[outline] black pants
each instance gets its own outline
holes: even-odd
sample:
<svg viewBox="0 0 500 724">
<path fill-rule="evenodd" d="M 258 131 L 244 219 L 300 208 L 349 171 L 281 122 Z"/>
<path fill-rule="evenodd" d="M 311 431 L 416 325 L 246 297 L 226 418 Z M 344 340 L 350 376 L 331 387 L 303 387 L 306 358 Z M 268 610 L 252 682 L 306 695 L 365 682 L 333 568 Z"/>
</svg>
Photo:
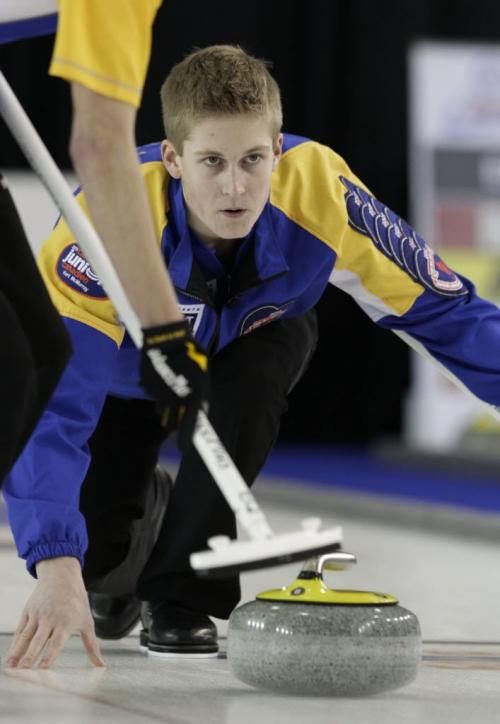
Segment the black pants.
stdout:
<svg viewBox="0 0 500 724">
<path fill-rule="evenodd" d="M 71 354 L 71 344 L 63 322 L 51 302 L 39 273 L 11 196 L 0 175 L 0 424 L 0 486 L 31 434 L 41 414 L 46 406 Z"/>
<path fill-rule="evenodd" d="M 316 346 L 317 330 L 315 312 L 311 311 L 298 318 L 276 322 L 237 339 L 216 355 L 212 360 L 210 414 L 211 421 L 246 482 L 251 485 L 261 469 L 278 435 L 280 418 L 287 408 L 287 395 L 304 372 Z M 87 581 L 103 575 L 121 563 L 129 550 L 131 522 L 141 518 L 163 434 L 153 403 L 134 400 L 129 401 L 108 398 L 90 444 L 92 459 L 81 493 L 81 509 L 86 519 L 89 537 L 89 546 L 85 561 L 84 576 Z M 157 541 L 137 583 L 137 595 L 144 600 L 166 600 L 221 618 L 227 618 L 240 599 L 239 577 L 218 581 L 199 580 L 190 568 L 189 556 L 192 552 L 206 549 L 208 537 L 221 534 L 234 538 L 236 534 L 234 515 L 195 450 L 192 446 L 183 458 Z"/>
</svg>

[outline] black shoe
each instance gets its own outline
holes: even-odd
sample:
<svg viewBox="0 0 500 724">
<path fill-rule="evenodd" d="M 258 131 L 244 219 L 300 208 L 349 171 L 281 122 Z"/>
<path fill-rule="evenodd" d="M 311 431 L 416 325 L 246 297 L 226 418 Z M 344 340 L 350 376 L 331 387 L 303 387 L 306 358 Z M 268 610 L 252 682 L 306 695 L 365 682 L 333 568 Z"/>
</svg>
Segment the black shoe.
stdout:
<svg viewBox="0 0 500 724">
<path fill-rule="evenodd" d="M 143 604 L 141 614 L 142 622 L 144 627 L 140 634 L 140 642 L 141 648 L 154 655 L 163 656 L 181 656 L 213 658 L 217 656 L 218 649 L 217 638 L 217 629 L 215 625 L 207 615 L 167 602 L 149 602 Z"/>
<path fill-rule="evenodd" d="M 88 592 L 91 611 L 95 626 L 96 635 L 101 639 L 116 640 L 126 636 L 130 633 L 137 624 L 140 618 L 141 608 L 141 603 L 134 595 L 113 596 L 103 593 Z"/>
</svg>

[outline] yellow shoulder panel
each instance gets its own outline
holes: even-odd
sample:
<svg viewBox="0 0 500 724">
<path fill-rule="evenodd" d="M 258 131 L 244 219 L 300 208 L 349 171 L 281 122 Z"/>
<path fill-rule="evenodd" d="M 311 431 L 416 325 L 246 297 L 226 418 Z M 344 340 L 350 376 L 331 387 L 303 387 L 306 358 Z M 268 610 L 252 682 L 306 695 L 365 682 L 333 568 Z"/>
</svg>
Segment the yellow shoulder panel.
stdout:
<svg viewBox="0 0 500 724">
<path fill-rule="evenodd" d="M 59 8 L 58 26 L 54 51 L 49 73 L 70 81 L 75 81 L 98 93 L 139 107 L 151 50 L 151 31 L 155 16 L 162 0 L 58 0 Z"/>
<path fill-rule="evenodd" d="M 160 245 L 163 230 L 167 222 L 166 215 L 168 208 L 168 198 L 167 189 L 169 177 L 164 166 L 161 162 L 154 161 L 141 164 L 141 169 L 147 189 L 150 206 L 152 212 L 157 240 Z"/>
<path fill-rule="evenodd" d="M 273 174 L 271 193 L 271 203 L 302 228 L 323 242 L 336 253 L 335 270 L 347 270 L 358 277 L 361 285 L 398 315 L 404 314 L 424 291 L 422 286 L 413 281 L 408 274 L 378 249 L 370 238 L 349 227 L 345 199 L 346 189 L 340 180 L 341 176 L 366 189 L 364 185 L 352 172 L 344 160 L 329 148 L 313 141 L 309 141 L 292 148 L 284 154 Z"/>
<path fill-rule="evenodd" d="M 293 221 L 328 245 L 337 253 L 345 230 L 346 214 L 340 212 L 343 208 L 343 188 L 337 177 L 351 172 L 342 158 L 326 147 L 315 142 L 309 141 L 292 148 L 283 155 L 273 174 L 271 193 L 271 203 L 278 208 Z"/>
<path fill-rule="evenodd" d="M 74 237 L 65 220 L 61 218 L 52 232 L 42 246 L 38 260 L 39 268 L 54 304 L 61 315 L 86 324 L 111 338 L 119 347 L 124 337 L 124 329 L 117 320 L 115 310 L 113 306 Z M 166 224 L 166 173 L 161 163 L 146 163 L 141 166 L 147 186 L 158 241 L 160 245 L 163 230 Z M 84 212 L 89 216 L 88 207 L 83 193 L 79 193 L 77 199 Z"/>
</svg>

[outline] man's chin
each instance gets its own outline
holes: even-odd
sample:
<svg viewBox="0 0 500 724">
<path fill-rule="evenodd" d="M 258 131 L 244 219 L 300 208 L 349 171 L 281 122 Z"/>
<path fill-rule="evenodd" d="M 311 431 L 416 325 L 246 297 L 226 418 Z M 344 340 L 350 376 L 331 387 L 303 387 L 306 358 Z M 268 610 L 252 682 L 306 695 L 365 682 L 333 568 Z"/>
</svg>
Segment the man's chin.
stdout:
<svg viewBox="0 0 500 724">
<path fill-rule="evenodd" d="M 218 238 L 228 240 L 233 239 L 237 239 L 246 237 L 250 232 L 254 224 L 243 223 L 231 223 L 229 224 L 220 225 L 216 233 Z"/>
</svg>

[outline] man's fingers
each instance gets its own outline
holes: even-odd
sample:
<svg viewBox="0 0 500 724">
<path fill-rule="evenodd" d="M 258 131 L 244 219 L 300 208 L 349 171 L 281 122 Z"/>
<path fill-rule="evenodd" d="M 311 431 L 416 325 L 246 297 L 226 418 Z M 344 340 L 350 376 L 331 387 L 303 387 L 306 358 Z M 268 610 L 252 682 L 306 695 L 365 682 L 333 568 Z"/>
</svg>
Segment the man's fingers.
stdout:
<svg viewBox="0 0 500 724">
<path fill-rule="evenodd" d="M 96 637 L 94 632 L 82 631 L 81 636 L 83 642 L 86 650 L 91 661 L 95 666 L 100 667 L 106 667 L 106 664 L 101 655 L 99 645 Z"/>
<path fill-rule="evenodd" d="M 28 615 L 24 610 L 19 621 L 14 635 L 16 636 L 22 633 L 22 632 L 28 623 L 29 619 Z"/>
<path fill-rule="evenodd" d="M 79 563 L 75 558 L 68 556 L 62 556 L 41 561 L 37 565 L 38 582 L 21 615 L 19 625 L 10 650 L 7 666 L 27 669 L 37 662 L 44 668 L 49 667 L 58 655 L 71 634 L 83 631 L 93 631 L 92 619 Z M 86 643 L 96 665 L 103 665 L 97 643 L 88 637 Z"/>
<path fill-rule="evenodd" d="M 22 629 L 20 625 L 17 630 L 7 656 L 7 667 L 16 667 L 20 659 L 26 652 L 37 629 L 37 622 L 34 620 L 28 620 Z"/>
<path fill-rule="evenodd" d="M 51 635 L 52 631 L 50 627 L 42 625 L 37 628 L 35 635 L 32 638 L 27 650 L 21 658 L 19 662 L 19 668 L 31 668 L 32 665 L 37 659 Z"/>
<path fill-rule="evenodd" d="M 49 668 L 55 660 L 61 651 L 64 645 L 70 636 L 70 634 L 65 631 L 54 631 L 48 642 L 44 655 L 40 662 L 39 667 L 42 668 Z"/>
</svg>

